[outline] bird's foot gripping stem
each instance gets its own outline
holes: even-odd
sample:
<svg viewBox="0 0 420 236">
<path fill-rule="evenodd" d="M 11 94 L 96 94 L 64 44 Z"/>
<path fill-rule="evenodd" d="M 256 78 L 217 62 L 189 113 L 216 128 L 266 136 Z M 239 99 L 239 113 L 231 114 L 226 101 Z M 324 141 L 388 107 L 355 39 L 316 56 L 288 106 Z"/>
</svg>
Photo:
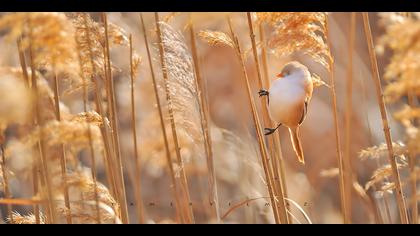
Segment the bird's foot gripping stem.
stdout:
<svg viewBox="0 0 420 236">
<path fill-rule="evenodd" d="M 266 137 L 268 135 L 269 135 L 273 134 L 282 124 L 281 123 L 275 128 L 264 128 L 265 132 Z"/>
<path fill-rule="evenodd" d="M 258 93 L 259 95 L 259 97 L 266 96 L 270 95 L 269 94 L 269 92 L 268 91 L 264 89 L 260 89 Z"/>
</svg>

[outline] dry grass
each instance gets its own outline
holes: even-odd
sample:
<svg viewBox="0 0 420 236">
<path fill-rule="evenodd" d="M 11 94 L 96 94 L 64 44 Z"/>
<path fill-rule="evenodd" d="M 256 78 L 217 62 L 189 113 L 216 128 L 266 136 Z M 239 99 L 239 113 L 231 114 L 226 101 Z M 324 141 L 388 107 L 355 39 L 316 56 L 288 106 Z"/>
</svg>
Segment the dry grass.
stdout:
<svg viewBox="0 0 420 236">
<path fill-rule="evenodd" d="M 0 222 L 14 224 L 83 223 L 280 223 L 288 224 L 313 223 L 418 223 L 418 179 L 420 174 L 416 157 L 420 154 L 419 109 L 419 73 L 420 17 L 414 13 L 335 13 L 313 12 L 211 13 L 28 13 L 0 13 L 1 45 L 0 74 Z M 298 60 L 309 68 L 315 90 L 305 121 L 301 126 L 303 147 L 307 161 L 303 167 L 293 157 L 293 150 L 282 127 L 271 136 L 265 136 L 262 129 L 275 126 L 267 109 L 267 97 L 258 98 L 258 90 L 269 88 L 284 64 L 292 60 Z"/>
</svg>

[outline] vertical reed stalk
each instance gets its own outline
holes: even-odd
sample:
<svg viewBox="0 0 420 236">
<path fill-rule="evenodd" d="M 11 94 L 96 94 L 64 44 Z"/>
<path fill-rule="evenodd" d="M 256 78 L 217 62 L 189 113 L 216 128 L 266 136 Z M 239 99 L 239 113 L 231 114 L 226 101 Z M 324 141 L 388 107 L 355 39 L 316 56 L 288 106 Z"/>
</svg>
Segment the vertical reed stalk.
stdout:
<svg viewBox="0 0 420 236">
<path fill-rule="evenodd" d="M 35 161 L 34 162 L 32 169 L 32 173 L 33 191 L 33 195 L 36 195 L 38 192 L 38 168 Z M 36 224 L 40 224 L 40 209 L 38 204 L 36 203 L 33 204 L 33 209 L 35 217 L 35 222 Z"/>
<path fill-rule="evenodd" d="M 410 200 L 412 223 L 413 224 L 418 224 L 418 211 L 417 190 L 417 183 L 416 162 L 416 154 L 411 150 L 409 150 L 409 162 L 410 180 L 410 184 L 411 192 L 412 196 Z M 412 108 L 416 107 L 415 100 L 417 100 L 417 98 L 413 89 L 411 88 L 408 93 L 408 105 Z M 412 13 L 408 12 L 406 13 L 408 18 L 412 19 L 413 15 Z M 411 119 L 411 122 L 414 123 L 416 122 L 416 119 Z"/>
<path fill-rule="evenodd" d="M 34 95 L 35 105 L 35 113 L 34 122 L 40 129 L 40 140 L 38 143 L 39 151 L 39 155 L 36 161 L 37 163 L 36 165 L 41 167 L 43 171 L 40 171 L 41 177 L 41 186 L 46 186 L 47 196 L 42 196 L 45 194 L 45 190 L 41 189 L 42 198 L 47 200 L 45 207 L 47 218 L 46 217 L 47 222 L 52 223 L 57 223 L 54 200 L 52 192 L 52 185 L 50 176 L 48 168 L 48 164 L 46 160 L 46 156 L 44 140 L 44 133 L 42 128 L 43 124 L 43 119 L 42 121 L 39 105 L 39 94 L 37 84 L 36 72 L 34 60 L 34 53 L 33 49 L 32 40 L 29 43 L 29 53 L 31 73 L 31 78 L 32 90 Z M 29 37 L 31 40 L 33 36 L 31 22 L 28 18 Z"/>
<path fill-rule="evenodd" d="M 168 164 L 169 172 L 171 179 L 173 193 L 175 200 L 175 209 L 177 218 L 181 220 L 182 223 L 185 223 L 184 217 L 181 208 L 181 202 L 180 197 L 178 194 L 178 186 L 176 181 L 175 172 L 173 167 L 171 155 L 169 147 L 168 139 L 166 131 L 165 126 L 163 115 L 157 83 L 153 66 L 148 40 L 147 33 L 144 22 L 142 13 L 140 13 L 140 17 L 143 35 L 144 35 L 144 40 L 146 48 L 148 59 L 153 85 L 154 92 L 158 110 L 163 139 L 164 139 L 165 150 L 167 162 Z"/>
<path fill-rule="evenodd" d="M 96 162 L 95 153 L 93 145 L 91 126 L 89 122 L 87 122 L 88 129 L 87 134 L 89 142 L 89 147 L 91 162 L 91 173 L 92 179 L 94 186 L 94 195 L 95 201 L 96 215 L 98 224 L 101 224 L 101 220 L 99 202 L 99 198 L 97 180 L 96 175 L 97 177 Z M 88 93 L 88 83 L 87 79 L 83 73 L 82 70 L 82 62 L 80 50 L 81 50 L 77 40 L 76 40 L 78 52 L 78 55 L 79 67 L 81 71 L 81 74 L 83 82 L 83 109 L 86 114 L 88 110 L 88 100 L 89 102 Z"/>
<path fill-rule="evenodd" d="M 399 211 L 400 219 L 401 223 L 406 224 L 408 223 L 408 215 L 406 210 L 406 206 L 399 173 L 394 155 L 391 136 L 388 121 L 386 108 L 380 80 L 373 40 L 367 11 L 362 13 L 366 40 L 368 48 L 370 58 L 372 74 L 372 78 L 375 82 L 376 94 L 380 110 L 383 127 L 384 134 L 387 146 L 388 152 L 388 156 L 392 169 L 392 174 L 395 185 L 396 191 L 397 204 Z"/>
<path fill-rule="evenodd" d="M 185 202 L 184 203 L 184 208 L 185 214 L 187 218 L 187 223 L 194 223 L 194 219 L 190 197 L 188 187 L 187 178 L 185 172 L 184 164 L 181 156 L 176 127 L 172 105 L 172 100 L 169 89 L 169 78 L 165 61 L 165 54 L 162 39 L 159 16 L 157 12 L 155 12 L 155 19 L 157 31 L 159 49 L 160 55 L 160 59 L 165 86 L 166 98 L 168 104 L 168 108 L 171 127 L 172 133 L 175 149 L 177 160 L 180 167 L 181 185 L 184 198 Z"/>
<path fill-rule="evenodd" d="M 345 187 L 346 185 L 345 180 L 346 182 L 345 176 L 348 171 L 343 159 L 341 151 L 341 144 L 340 139 L 338 119 L 337 102 L 335 86 L 334 66 L 334 62 L 332 54 L 329 59 L 330 85 L 330 94 L 332 102 L 331 105 L 333 110 L 334 126 L 335 133 L 336 151 L 339 167 L 339 184 L 341 200 L 342 208 L 343 219 L 345 224 L 351 223 L 348 206 L 349 206 L 348 202 L 350 197 L 346 194 Z M 329 25 L 328 23 L 329 19 L 329 15 L 327 18 L 326 31 L 327 41 L 330 53 L 332 48 L 330 36 L 329 31 Z"/>
<path fill-rule="evenodd" d="M 17 46 L 19 57 L 20 64 L 22 69 L 23 76 L 26 84 L 30 89 L 31 85 L 27 69 L 27 66 L 25 58 L 25 54 L 22 48 L 21 41 L 21 39 L 17 39 Z M 37 172 L 38 168 L 36 164 L 36 161 L 33 162 L 32 171 L 32 175 L 33 195 L 36 195 L 38 191 L 38 176 Z M 35 220 L 36 224 L 40 224 L 39 205 L 37 204 L 33 204 L 33 209 L 35 217 Z"/>
<path fill-rule="evenodd" d="M 412 196 L 410 200 L 412 224 L 418 224 L 418 204 L 416 194 L 417 196 L 417 183 L 416 162 L 416 155 L 413 151 L 409 149 L 409 160 L 410 182 L 410 187 Z M 413 90 L 412 88 L 409 92 L 408 97 L 408 103 L 410 107 L 414 108 L 415 106 L 414 99 L 416 98 Z M 411 122 L 414 123 L 416 119 L 411 119 Z"/>
<path fill-rule="evenodd" d="M 99 203 L 99 197 L 97 181 L 96 175 L 97 177 L 96 163 L 95 152 L 93 146 L 92 134 L 91 127 L 90 123 L 87 124 L 88 128 L 88 132 L 87 130 L 88 135 L 89 145 L 90 154 L 91 162 L 91 173 L 92 179 L 94 186 L 94 193 L 96 213 L 97 220 L 98 224 L 101 224 L 101 219 Z M 86 114 L 87 108 L 87 103 L 88 99 L 87 92 L 87 87 L 86 82 L 85 80 L 83 91 L 84 89 L 84 109 Z"/>
<path fill-rule="evenodd" d="M 24 80 L 27 86 L 29 87 L 30 83 L 29 77 L 28 73 L 27 68 L 24 51 L 23 51 L 21 43 L 21 39 L 19 38 L 17 41 L 17 45 L 19 57 L 19 59 L 22 70 Z"/>
<path fill-rule="evenodd" d="M 287 209 L 285 201 L 285 198 L 283 186 L 285 185 L 283 177 L 285 176 L 279 173 L 283 172 L 281 167 L 277 164 L 282 161 L 278 155 L 275 154 L 279 153 L 275 150 L 274 151 L 275 146 L 273 140 L 274 136 L 270 138 L 271 140 L 270 144 L 271 154 L 271 158 L 269 159 L 273 161 L 274 180 L 273 183 L 276 194 L 275 194 L 279 202 L 278 206 L 279 208 L 279 212 L 283 214 L 282 218 L 289 223 L 291 223 L 288 216 L 287 211 L 282 209 Z M 247 12 L 247 16 L 248 24 L 252 46 L 254 61 L 256 68 L 258 81 L 258 85 L 260 89 L 264 88 L 263 80 L 261 72 L 261 68 L 259 60 L 253 25 L 253 24 L 250 12 Z M 272 127 L 273 125 L 269 116 L 267 108 L 267 98 L 263 97 L 264 98 L 260 99 L 263 119 L 263 121 L 266 126 Z M 269 166 L 271 161 L 268 161 Z"/>
<path fill-rule="evenodd" d="M 47 194 L 46 198 L 47 200 L 46 208 L 47 214 L 47 218 L 48 222 L 52 223 L 56 223 L 57 221 L 55 207 L 54 196 L 53 196 L 51 179 L 48 167 L 48 163 L 46 159 L 46 153 L 44 139 L 43 121 L 41 115 L 39 104 L 39 93 L 37 83 L 36 72 L 35 68 L 33 50 L 32 44 L 30 41 L 29 52 L 31 72 L 32 87 L 33 93 L 35 97 L 35 111 L 36 115 L 35 120 L 36 123 L 40 129 L 40 141 L 38 142 L 39 146 L 39 154 L 38 163 L 42 168 L 41 186 L 46 186 L 46 190 Z M 33 34 L 30 30 L 30 36 Z M 40 191 L 44 194 L 43 190 Z"/>
<path fill-rule="evenodd" d="M 277 200 L 275 196 L 274 188 L 273 183 L 273 174 L 269 165 L 268 160 L 268 154 L 266 148 L 265 141 L 261 130 L 261 126 L 260 122 L 253 97 L 249 80 L 246 70 L 241 50 L 238 39 L 235 34 L 233 30 L 231 22 L 230 17 L 227 18 L 231 34 L 234 44 L 236 53 L 238 60 L 241 65 L 243 76 L 246 84 L 248 99 L 249 104 L 251 108 L 253 120 L 257 136 L 262 162 L 266 180 L 272 208 L 274 217 L 276 223 L 287 223 L 287 220 L 281 217 L 281 215 L 285 215 L 286 208 L 281 210 L 285 211 L 280 215 L 278 214 Z"/>
<path fill-rule="evenodd" d="M 216 175 L 213 158 L 213 154 L 209 123 L 208 105 L 206 101 L 206 94 L 204 88 L 199 66 L 198 55 L 195 37 L 194 27 L 192 22 L 190 22 L 190 36 L 192 52 L 192 56 L 193 60 L 195 76 L 195 85 L 197 92 L 199 95 L 200 110 L 202 131 L 203 131 L 204 143 L 207 160 L 208 175 L 209 177 L 208 181 L 209 183 L 209 191 L 210 205 L 214 207 L 216 215 L 217 222 L 220 223 L 221 222 L 220 215 L 220 210 L 216 179 Z"/>
<path fill-rule="evenodd" d="M 385 211 L 387 218 L 388 222 L 386 223 L 390 224 L 392 223 L 392 219 L 391 215 L 390 206 L 389 197 L 386 195 L 384 195 L 383 200 L 384 198 Z"/>
<path fill-rule="evenodd" d="M 105 147 L 105 159 L 104 163 L 105 163 L 108 181 L 111 187 L 111 192 L 115 199 L 118 199 L 115 179 L 115 175 L 112 168 L 113 164 L 112 163 L 114 153 L 111 146 L 110 141 L 109 135 L 110 131 L 108 126 L 105 121 L 107 120 L 104 109 L 102 104 L 101 93 L 101 89 L 100 85 L 97 80 L 97 78 L 91 78 L 94 84 L 95 94 L 95 100 L 96 108 L 102 119 L 104 123 L 101 127 L 101 132 L 103 139 Z M 84 25 L 86 30 L 86 39 L 89 52 L 90 63 L 92 68 L 93 75 L 97 75 L 97 69 L 94 62 L 92 47 L 92 43 L 90 35 L 90 32 L 87 21 L 87 13 L 84 13 L 83 16 Z"/>
<path fill-rule="evenodd" d="M 63 188 L 64 199 L 66 210 L 66 220 L 68 224 L 72 224 L 71 210 L 69 194 L 67 183 L 67 173 L 65 149 L 64 144 L 61 144 L 59 148 L 60 161 L 61 173 Z M 61 121 L 61 115 L 59 101 L 60 100 L 59 95 L 59 87 L 58 80 L 55 68 L 55 63 L 53 63 L 53 69 L 54 77 L 53 81 L 54 87 L 54 100 L 56 117 L 57 121 Z"/>
<path fill-rule="evenodd" d="M 270 145 L 272 145 L 272 150 L 276 158 L 275 163 L 278 168 L 278 172 L 280 172 L 280 178 L 282 186 L 284 198 L 287 198 L 287 187 L 285 173 L 284 160 L 281 148 L 280 137 L 280 133 L 278 130 L 277 135 L 273 135 Z M 269 88 L 271 85 L 271 80 L 269 79 L 268 66 L 268 62 L 266 48 L 266 43 L 264 34 L 264 28 L 262 24 L 259 24 L 259 31 L 260 41 L 262 44 L 261 53 L 263 70 L 264 74 L 263 79 L 263 84 L 265 88 Z M 270 118 L 271 126 L 273 123 Z M 285 206 L 288 207 L 288 205 Z"/>
<path fill-rule="evenodd" d="M 368 146 L 374 146 L 371 126 L 369 121 L 369 117 L 367 103 L 366 101 L 368 100 L 366 87 L 364 79 L 361 79 L 361 85 L 363 97 L 363 112 L 365 119 L 368 132 Z M 379 223 L 383 224 L 385 222 L 385 219 L 382 212 L 380 206 L 376 200 L 376 197 L 371 194 L 370 193 L 370 197 L 375 204 L 378 213 L 378 217 L 380 217 L 380 219 Z M 376 168 L 378 168 L 381 166 L 378 159 L 375 159 L 376 164 Z M 388 213 L 389 211 L 389 206 L 386 201 L 383 201 L 387 204 L 384 204 L 387 211 Z M 375 186 L 371 186 L 374 194 L 377 190 Z M 387 194 L 383 195 L 384 200 L 388 198 Z M 389 216 L 386 220 L 388 220 L 388 222 L 391 222 Z"/>
<path fill-rule="evenodd" d="M 344 159 L 345 165 L 348 169 L 344 176 L 346 185 L 345 188 L 346 193 L 345 195 L 349 197 L 348 202 L 347 200 L 348 217 L 351 221 L 352 213 L 352 208 L 351 195 L 353 187 L 352 167 L 350 150 L 351 152 L 351 141 L 352 107 L 353 80 L 353 55 L 355 35 L 356 17 L 356 13 L 352 11 L 350 19 L 349 37 L 348 52 L 348 61 L 347 74 L 346 95 L 345 132 L 345 142 Z"/>
<path fill-rule="evenodd" d="M 5 198 L 11 199 L 12 198 L 8 182 L 8 175 L 6 165 L 6 161 L 4 147 L 3 143 L 0 143 L 0 150 L 2 154 L 1 157 L 1 171 L 3 174 L 3 180 L 4 192 Z M 11 222 L 13 222 L 12 205 L 10 204 L 6 204 L 8 216 Z M 2 135 L 1 133 L 0 136 Z"/>
<path fill-rule="evenodd" d="M 138 150 L 137 139 L 136 117 L 135 106 L 135 91 L 134 89 L 135 85 L 134 80 L 135 74 L 133 62 L 133 50 L 132 37 L 131 33 L 129 38 L 130 50 L 130 67 L 131 89 L 131 112 L 132 128 L 133 140 L 135 160 L 135 182 L 133 183 L 135 190 L 136 205 L 138 218 L 140 224 L 145 222 L 144 216 L 143 201 L 142 196 L 141 181 L 141 173 L 140 158 Z"/>
<path fill-rule="evenodd" d="M 264 86 L 269 86 L 271 83 L 268 70 L 268 62 L 266 46 L 266 41 L 265 36 L 264 25 L 261 23 L 260 22 L 258 31 L 259 31 L 260 42 L 262 46 L 261 49 L 261 60 L 263 68 L 264 76 L 263 75 L 264 81 Z"/>
<path fill-rule="evenodd" d="M 116 156 L 117 165 L 115 167 L 117 176 L 118 184 L 118 193 L 122 216 L 122 222 L 126 224 L 129 223 L 127 202 L 126 199 L 125 187 L 123 171 L 123 167 L 121 157 L 118 122 L 118 117 L 116 103 L 116 96 L 114 86 L 114 82 L 111 69 L 109 45 L 108 22 L 106 13 L 102 13 L 102 20 L 104 24 L 105 32 L 105 46 L 104 51 L 105 55 L 104 59 L 105 59 L 107 83 L 109 94 L 110 107 L 111 121 L 113 132 L 111 133 L 114 141 L 114 149 Z"/>
</svg>

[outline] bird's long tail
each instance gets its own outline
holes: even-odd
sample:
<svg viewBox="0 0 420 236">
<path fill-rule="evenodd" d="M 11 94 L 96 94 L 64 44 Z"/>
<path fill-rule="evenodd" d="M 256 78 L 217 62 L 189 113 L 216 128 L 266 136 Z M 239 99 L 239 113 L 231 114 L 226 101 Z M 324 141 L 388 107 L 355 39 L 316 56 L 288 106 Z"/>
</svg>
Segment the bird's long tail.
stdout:
<svg viewBox="0 0 420 236">
<path fill-rule="evenodd" d="M 304 156 L 302 147 L 299 136 L 299 126 L 298 126 L 294 128 L 289 128 L 290 135 L 293 147 L 294 150 L 298 158 L 299 162 L 302 162 L 300 163 L 304 164 Z"/>
</svg>

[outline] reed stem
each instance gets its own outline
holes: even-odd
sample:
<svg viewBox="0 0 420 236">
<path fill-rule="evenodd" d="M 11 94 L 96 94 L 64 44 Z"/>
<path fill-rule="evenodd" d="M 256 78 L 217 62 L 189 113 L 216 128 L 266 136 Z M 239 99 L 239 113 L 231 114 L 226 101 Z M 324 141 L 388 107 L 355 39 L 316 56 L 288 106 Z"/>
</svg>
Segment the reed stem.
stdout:
<svg viewBox="0 0 420 236">
<path fill-rule="evenodd" d="M 162 33 L 161 33 L 159 16 L 157 12 L 155 12 L 155 18 L 158 40 L 160 59 L 165 86 L 166 99 L 167 101 L 169 115 L 172 133 L 178 165 L 180 166 L 181 188 L 184 198 L 184 206 L 183 206 L 185 213 L 186 218 L 188 223 L 194 223 L 194 219 L 190 197 L 188 187 L 187 178 L 185 172 L 185 167 L 181 156 L 179 144 L 173 110 L 172 105 L 172 100 L 169 89 L 169 78 L 166 65 L 164 48 L 162 38 Z"/>
<path fill-rule="evenodd" d="M 91 163 L 91 173 L 92 179 L 94 186 L 94 193 L 96 213 L 97 220 L 98 224 L 101 224 L 101 220 L 99 202 L 99 198 L 97 180 L 96 176 L 97 176 L 96 164 L 95 151 L 93 145 L 91 126 L 89 122 L 87 122 L 88 129 L 87 134 L 89 142 L 89 147 Z M 86 114 L 87 114 L 88 108 L 88 100 L 89 102 L 88 93 L 88 82 L 86 77 L 82 70 L 82 66 L 81 51 L 79 43 L 76 37 L 76 42 L 78 54 L 79 67 L 81 72 L 81 76 L 83 81 L 83 109 L 85 113 Z M 87 34 L 90 32 L 86 32 Z M 86 30 L 88 30 L 87 27 Z"/>
<path fill-rule="evenodd" d="M 329 77 L 330 81 L 329 85 L 330 87 L 331 105 L 333 110 L 334 128 L 335 133 L 336 153 L 338 161 L 339 167 L 339 185 L 342 209 L 343 219 L 345 224 L 351 223 L 351 220 L 348 207 L 350 199 L 345 190 L 346 182 L 345 176 L 348 171 L 343 159 L 341 150 L 341 146 L 339 130 L 338 115 L 337 106 L 336 89 L 335 91 L 334 61 L 332 55 L 330 55 L 329 60 L 329 69 L 330 75 Z M 332 45 L 329 33 L 329 17 L 328 15 L 326 25 L 326 33 L 328 46 L 331 54 Z"/>
<path fill-rule="evenodd" d="M 395 185 L 397 204 L 399 210 L 399 214 L 401 223 L 406 224 L 408 223 L 408 215 L 406 209 L 406 207 L 403 190 L 402 191 L 400 176 L 394 154 L 390 129 L 388 122 L 387 113 L 379 75 L 375 50 L 368 16 L 367 11 L 362 13 L 366 40 L 368 48 L 370 58 L 372 74 L 372 78 L 375 83 L 376 94 L 378 103 L 380 110 L 383 127 L 384 134 L 387 146 L 388 152 L 388 158 L 391 165 L 392 171 L 392 175 Z"/>
<path fill-rule="evenodd" d="M 356 18 L 355 12 L 352 12 L 350 18 L 349 38 L 348 51 L 348 59 L 346 93 L 346 101 L 345 124 L 345 138 L 344 159 L 345 165 L 348 169 L 345 174 L 345 188 L 346 196 L 348 196 L 347 206 L 346 207 L 348 210 L 348 217 L 351 221 L 352 213 L 352 204 L 351 197 L 353 186 L 352 168 L 351 157 L 351 148 L 352 126 L 352 106 L 353 84 L 353 55 L 355 34 Z"/>
<path fill-rule="evenodd" d="M 23 51 L 21 43 L 21 39 L 19 38 L 17 41 L 17 45 L 19 57 L 19 59 L 22 70 L 24 80 L 27 86 L 30 87 L 30 82 L 28 73 L 27 68 L 24 51 Z"/>
<path fill-rule="evenodd" d="M 135 78 L 135 74 L 133 60 L 133 49 L 132 36 L 131 33 L 129 38 L 130 50 L 130 65 L 131 99 L 131 116 L 134 151 L 135 171 L 135 181 L 139 181 L 133 183 L 135 189 L 136 207 L 140 225 L 145 222 L 144 215 L 144 211 L 142 195 L 141 180 L 141 173 L 140 158 L 138 150 L 137 137 L 136 119 L 135 102 L 135 84 L 134 80 Z"/>
<path fill-rule="evenodd" d="M 46 151 L 45 147 L 44 138 L 43 122 L 40 110 L 39 97 L 39 92 L 38 90 L 36 73 L 34 61 L 34 57 L 32 43 L 30 43 L 29 50 L 30 63 L 31 71 L 32 88 L 35 98 L 35 112 L 36 116 L 35 118 L 35 122 L 38 126 L 40 130 L 39 151 L 38 165 L 42 168 L 41 186 L 45 186 L 47 194 L 46 199 L 47 197 L 47 205 L 46 209 L 47 213 L 47 219 L 49 223 L 56 223 L 57 221 L 56 213 L 55 209 L 54 198 L 52 190 L 51 176 L 49 172 L 48 165 L 46 158 Z M 43 190 L 40 191 L 43 193 Z"/>
<path fill-rule="evenodd" d="M 12 197 L 9 186 L 8 175 L 6 165 L 6 160 L 4 147 L 3 143 L 0 143 L 1 158 L 1 171 L 3 179 L 3 183 L 4 191 L 5 198 L 12 198 Z M 11 222 L 13 222 L 12 205 L 8 204 L 7 205 L 7 213 Z M 0 136 L 2 135 L 1 133 Z"/>
<path fill-rule="evenodd" d="M 104 163 L 105 163 L 108 182 L 110 185 L 111 192 L 114 198 L 118 200 L 117 192 L 116 188 L 115 175 L 111 166 L 113 166 L 113 156 L 114 152 L 110 149 L 112 149 L 109 136 L 110 131 L 108 126 L 105 121 L 101 128 L 101 133 L 103 138 L 105 149 L 105 159 Z M 92 48 L 91 33 L 89 29 L 88 24 L 87 17 L 88 17 L 87 13 L 83 13 L 83 22 L 86 32 L 86 39 L 89 52 L 90 64 L 92 68 L 93 75 L 96 76 L 98 72 L 95 65 Z M 107 120 L 103 106 L 101 96 L 101 88 L 97 78 L 91 78 L 94 84 L 96 109 L 100 115 L 103 121 Z"/>
<path fill-rule="evenodd" d="M 268 156 L 264 139 L 261 128 L 261 124 L 258 115 L 255 104 L 252 94 L 251 88 L 245 66 L 241 50 L 238 39 L 235 34 L 233 30 L 231 22 L 230 17 L 227 18 L 232 38 L 234 43 L 236 55 L 237 55 L 239 63 L 241 64 L 242 72 L 246 85 L 247 90 L 248 100 L 252 113 L 253 120 L 257 136 L 258 143 L 260 152 L 268 190 L 269 194 L 274 217 L 276 223 L 287 223 L 287 221 L 282 221 L 278 212 L 277 201 L 274 190 L 273 182 L 273 174 L 270 167 L 268 163 Z"/>
<path fill-rule="evenodd" d="M 108 100 L 110 103 L 110 108 L 111 126 L 113 130 L 111 134 L 114 144 L 114 149 L 116 156 L 116 162 L 115 171 L 117 176 L 118 186 L 117 191 L 119 196 L 119 200 L 121 209 L 121 219 L 124 224 L 129 223 L 128 210 L 125 188 L 123 169 L 120 146 L 119 135 L 118 118 L 116 100 L 116 95 L 114 86 L 114 82 L 111 69 L 110 54 L 109 40 L 108 27 L 107 15 L 103 12 L 101 16 L 104 24 L 105 34 L 105 43 L 104 54 L 106 73 L 107 81 L 106 85 L 109 92 Z"/>
<path fill-rule="evenodd" d="M 210 205 L 214 206 L 217 222 L 221 224 L 220 212 L 220 208 L 218 199 L 218 193 L 216 179 L 216 173 L 214 165 L 213 153 L 212 146 L 209 123 L 208 104 L 206 101 L 206 97 L 202 79 L 200 72 L 197 48 L 196 45 L 195 35 L 193 23 L 191 21 L 190 28 L 190 36 L 192 52 L 193 62 L 195 70 L 195 85 L 197 92 L 199 95 L 198 99 L 200 104 L 201 126 L 203 133 L 207 164 L 209 176 L 208 180 L 209 184 L 209 195 Z"/>
<path fill-rule="evenodd" d="M 275 174 L 280 177 L 281 182 L 283 191 L 283 195 L 285 199 L 289 196 L 288 195 L 285 173 L 285 168 L 284 159 L 281 147 L 280 138 L 280 129 L 275 136 L 274 134 L 269 145 L 273 145 L 272 146 L 271 150 L 275 157 L 275 164 L 277 168 L 277 172 L 280 172 L 280 174 Z M 261 60 L 264 74 L 263 79 L 263 83 L 265 88 L 269 88 L 271 85 L 271 81 L 269 77 L 268 66 L 268 60 L 267 56 L 265 36 L 264 27 L 262 24 L 259 24 L 259 31 L 260 41 L 262 45 L 261 52 Z M 270 128 L 273 126 L 273 122 L 270 120 L 271 124 Z M 288 205 L 285 206 L 288 207 Z"/>
<path fill-rule="evenodd" d="M 163 139 L 164 139 L 165 153 L 172 185 L 173 194 L 175 199 L 175 209 L 177 218 L 181 220 L 182 223 L 185 223 L 184 217 L 181 208 L 181 202 L 180 198 L 178 194 L 178 185 L 176 181 L 175 173 L 172 162 L 167 133 L 165 127 L 164 119 L 163 115 L 157 83 L 152 61 L 150 49 L 148 41 L 147 33 L 142 13 L 140 13 L 140 19 L 142 28 L 142 32 L 144 36 L 144 40 L 146 48 L 148 59 L 153 85 L 154 92 L 158 110 Z"/>
<path fill-rule="evenodd" d="M 28 72 L 27 67 L 25 56 L 25 54 L 22 48 L 21 41 L 20 37 L 17 41 L 17 46 L 19 57 L 20 64 L 25 82 L 29 89 L 31 85 Z M 32 165 L 32 179 L 33 195 L 36 195 L 38 192 L 38 176 L 37 171 L 38 173 L 38 168 L 35 160 Z M 36 224 L 39 224 L 40 220 L 39 205 L 34 203 L 33 207 L 33 211 L 35 216 L 35 220 Z"/>
<path fill-rule="evenodd" d="M 66 220 L 68 224 L 72 224 L 71 210 L 69 193 L 68 189 L 67 180 L 67 173 L 65 149 L 64 144 L 61 144 L 59 148 L 60 162 L 61 172 L 61 176 L 63 185 L 64 199 L 66 210 Z M 57 121 L 61 121 L 60 103 L 59 92 L 59 84 L 58 79 L 55 68 L 55 63 L 53 63 L 53 70 L 54 76 L 53 80 L 54 88 L 54 100 L 56 116 Z"/>
<path fill-rule="evenodd" d="M 271 158 L 269 160 L 273 161 L 272 166 L 274 174 L 274 179 L 273 184 L 276 192 L 275 194 L 279 202 L 278 206 L 282 222 L 292 223 L 290 222 L 287 212 L 287 208 L 285 200 L 284 190 L 283 188 L 285 184 L 282 174 L 278 174 L 283 170 L 277 164 L 282 161 L 277 154 L 276 150 L 274 150 L 275 146 L 273 140 L 275 136 L 271 137 L 270 148 L 272 150 L 271 154 Z M 252 46 L 254 61 L 256 68 L 258 81 L 258 85 L 260 89 L 264 88 L 263 80 L 261 72 L 261 68 L 259 60 L 257 48 L 254 31 L 252 20 L 250 12 L 247 12 L 247 16 L 248 24 Z M 261 100 L 260 98 L 262 111 L 263 121 L 266 127 L 272 127 L 273 123 L 270 118 L 268 113 L 267 104 L 268 103 L 267 98 L 263 97 Z M 268 161 L 268 165 L 270 165 L 270 161 Z"/>
<path fill-rule="evenodd" d="M 413 224 L 418 224 L 418 210 L 417 191 L 417 182 L 416 159 L 416 155 L 413 151 L 409 149 L 409 154 L 408 152 L 409 160 L 410 182 L 410 188 L 412 196 L 410 200 L 411 214 L 412 225 Z M 411 108 L 413 108 L 416 106 L 414 102 L 414 101 L 416 97 L 414 92 L 412 88 L 408 94 L 408 103 Z M 411 119 L 411 122 L 414 123 L 416 119 Z"/>
<path fill-rule="evenodd" d="M 411 192 L 412 196 L 410 200 L 412 224 L 418 224 L 418 211 L 417 190 L 417 182 L 416 159 L 416 155 L 417 154 L 413 153 L 413 150 L 409 150 L 409 161 L 410 181 L 411 179 L 410 184 Z M 408 92 L 408 104 L 411 108 L 415 108 L 416 106 L 415 101 L 419 102 L 418 101 L 416 94 L 415 96 L 415 91 L 411 88 Z M 406 12 L 407 16 L 406 17 L 410 19 L 413 19 L 413 14 L 409 12 Z M 416 122 L 416 119 L 411 119 L 411 122 L 414 123 Z"/>
</svg>

